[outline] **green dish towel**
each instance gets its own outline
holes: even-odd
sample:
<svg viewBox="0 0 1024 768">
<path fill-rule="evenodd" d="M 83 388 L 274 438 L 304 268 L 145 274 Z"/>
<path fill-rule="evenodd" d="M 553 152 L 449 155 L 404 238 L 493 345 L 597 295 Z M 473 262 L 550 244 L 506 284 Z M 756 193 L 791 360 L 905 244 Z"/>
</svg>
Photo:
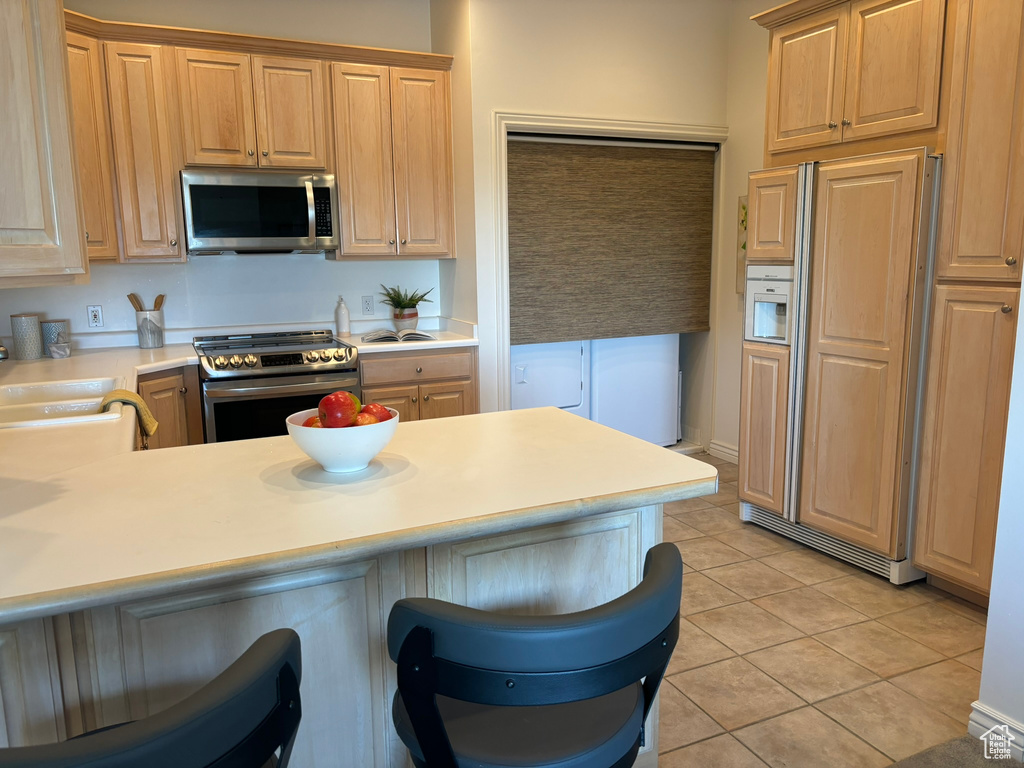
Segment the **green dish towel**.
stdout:
<svg viewBox="0 0 1024 768">
<path fill-rule="evenodd" d="M 140 428 L 147 437 L 151 436 L 157 431 L 158 423 L 142 397 L 135 393 L 124 389 L 115 389 L 108 393 L 103 399 L 100 405 L 100 412 L 106 411 L 111 405 L 118 402 L 134 407 L 138 413 L 138 417 Z"/>
</svg>

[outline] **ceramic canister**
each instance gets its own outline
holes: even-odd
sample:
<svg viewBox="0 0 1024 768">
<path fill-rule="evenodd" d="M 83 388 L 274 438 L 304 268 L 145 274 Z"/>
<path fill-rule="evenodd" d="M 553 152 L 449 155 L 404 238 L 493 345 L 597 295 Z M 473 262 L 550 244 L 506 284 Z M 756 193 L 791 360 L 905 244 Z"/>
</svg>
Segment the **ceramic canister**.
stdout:
<svg viewBox="0 0 1024 768">
<path fill-rule="evenodd" d="M 42 331 L 43 345 L 43 354 L 50 355 L 50 344 L 57 341 L 59 334 L 63 333 L 67 336 L 70 323 L 66 320 L 55 320 L 51 321 L 43 321 L 40 323 Z"/>
<path fill-rule="evenodd" d="M 38 314 L 17 314 L 11 316 L 11 322 L 13 337 L 13 352 L 15 359 L 27 360 L 41 358 L 43 354 L 43 342 L 39 318 Z"/>
</svg>

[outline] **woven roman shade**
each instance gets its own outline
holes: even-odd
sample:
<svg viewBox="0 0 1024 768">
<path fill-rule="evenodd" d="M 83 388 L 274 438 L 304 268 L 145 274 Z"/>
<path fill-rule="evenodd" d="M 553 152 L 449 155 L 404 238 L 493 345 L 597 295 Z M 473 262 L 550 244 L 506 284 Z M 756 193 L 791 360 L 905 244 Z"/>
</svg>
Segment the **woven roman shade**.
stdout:
<svg viewBox="0 0 1024 768">
<path fill-rule="evenodd" d="M 619 145 L 513 140 L 508 141 L 508 195 L 510 334 L 511 345 L 703 331 L 709 330 L 710 288 L 715 152 L 650 145 Z"/>
</svg>

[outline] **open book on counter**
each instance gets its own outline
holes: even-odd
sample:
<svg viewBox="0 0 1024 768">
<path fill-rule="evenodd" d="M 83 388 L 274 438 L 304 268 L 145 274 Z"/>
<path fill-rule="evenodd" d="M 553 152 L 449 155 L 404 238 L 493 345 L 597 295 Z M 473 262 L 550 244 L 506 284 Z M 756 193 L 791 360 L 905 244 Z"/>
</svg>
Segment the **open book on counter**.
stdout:
<svg viewBox="0 0 1024 768">
<path fill-rule="evenodd" d="M 405 329 L 397 332 L 389 329 L 382 329 L 365 334 L 360 337 L 362 342 L 366 343 L 375 342 L 393 342 L 437 340 L 437 337 L 429 333 L 414 329 Z"/>
</svg>

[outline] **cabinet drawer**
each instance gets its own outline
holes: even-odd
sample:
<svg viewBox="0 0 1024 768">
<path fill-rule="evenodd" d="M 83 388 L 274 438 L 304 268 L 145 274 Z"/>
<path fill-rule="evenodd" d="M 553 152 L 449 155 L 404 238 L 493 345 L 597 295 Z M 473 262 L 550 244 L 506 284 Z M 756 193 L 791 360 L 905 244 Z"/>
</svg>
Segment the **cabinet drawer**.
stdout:
<svg viewBox="0 0 1024 768">
<path fill-rule="evenodd" d="M 472 376 L 473 370 L 471 353 L 467 351 L 434 355 L 422 355 L 395 357 L 368 357 L 361 362 L 362 386 L 400 382 L 426 381 L 440 379 L 467 378 Z"/>
</svg>

